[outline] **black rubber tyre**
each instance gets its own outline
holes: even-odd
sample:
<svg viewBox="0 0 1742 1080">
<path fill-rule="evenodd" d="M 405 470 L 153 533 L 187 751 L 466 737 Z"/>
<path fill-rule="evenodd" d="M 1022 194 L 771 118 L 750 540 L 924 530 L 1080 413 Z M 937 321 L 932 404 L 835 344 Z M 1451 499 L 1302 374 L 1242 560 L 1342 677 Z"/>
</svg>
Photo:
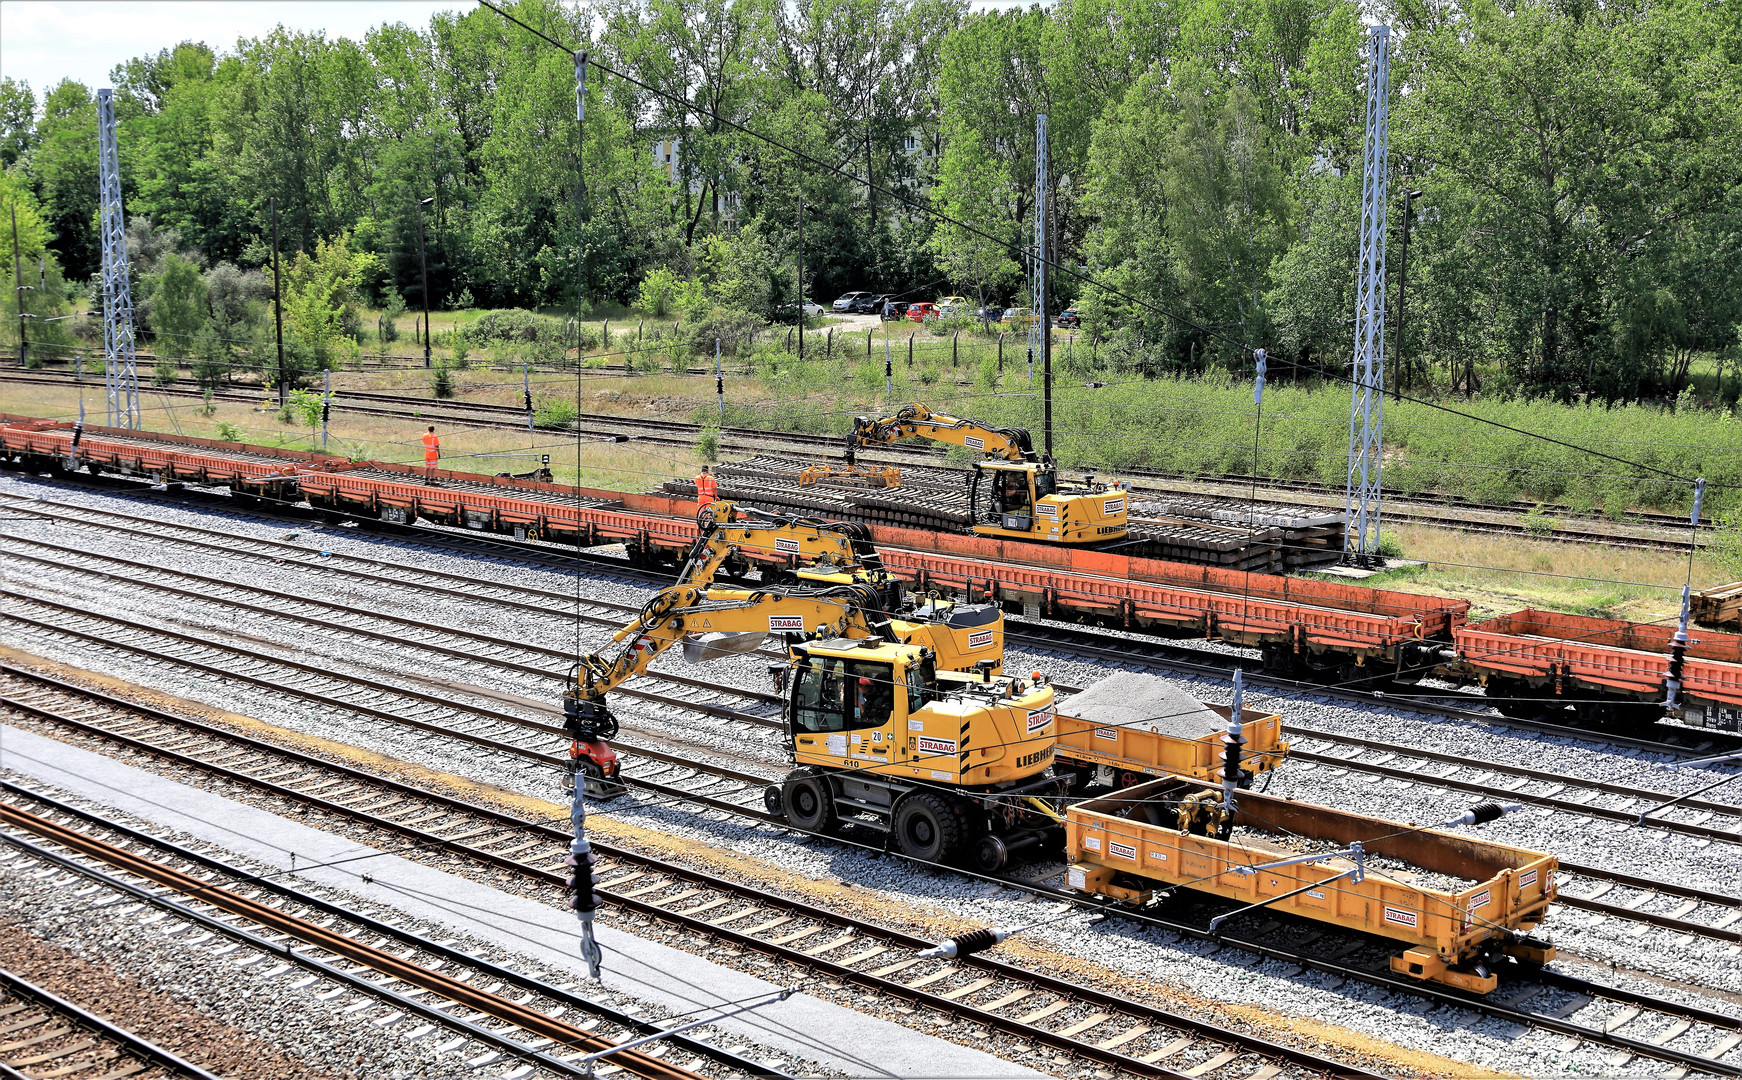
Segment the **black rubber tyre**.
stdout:
<svg viewBox="0 0 1742 1080">
<path fill-rule="evenodd" d="M 793 827 L 806 832 L 826 832 L 836 824 L 837 816 L 832 794 L 826 781 L 811 768 L 801 768 L 788 775 L 782 787 L 781 801 L 785 818 Z"/>
<path fill-rule="evenodd" d="M 961 821 L 944 797 L 930 792 L 910 793 L 896 805 L 893 822 L 893 831 L 897 849 L 903 854 L 923 861 L 939 863 L 947 862 L 957 853 L 961 838 Z"/>
</svg>

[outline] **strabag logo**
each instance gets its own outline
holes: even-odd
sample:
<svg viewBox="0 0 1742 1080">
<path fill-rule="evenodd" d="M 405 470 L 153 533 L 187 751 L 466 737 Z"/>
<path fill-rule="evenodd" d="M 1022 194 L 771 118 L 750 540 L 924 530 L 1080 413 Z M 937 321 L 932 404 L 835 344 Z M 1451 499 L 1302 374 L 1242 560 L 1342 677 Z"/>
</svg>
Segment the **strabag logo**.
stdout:
<svg viewBox="0 0 1742 1080">
<path fill-rule="evenodd" d="M 1125 511 L 1125 499 L 1121 497 L 1106 500 L 1103 505 L 1103 512 L 1109 515 L 1121 513 Z"/>
<path fill-rule="evenodd" d="M 792 554 L 798 554 L 801 550 L 799 542 L 793 539 L 777 537 L 775 540 L 775 550 L 778 552 Z"/>
<path fill-rule="evenodd" d="M 1108 852 L 1112 855 L 1135 861 L 1137 857 L 1137 849 L 1133 846 L 1110 840 L 1108 844 Z"/>
<path fill-rule="evenodd" d="M 1418 925 L 1418 916 L 1414 913 L 1409 911 L 1386 906 L 1384 910 L 1384 918 L 1385 922 L 1416 929 Z"/>
<path fill-rule="evenodd" d="M 803 632 L 805 628 L 803 616 L 789 615 L 769 615 L 769 632 Z"/>
<path fill-rule="evenodd" d="M 1468 904 L 1468 909 L 1473 910 L 1486 906 L 1491 902 L 1490 890 L 1485 889 L 1473 895 Z"/>
<path fill-rule="evenodd" d="M 968 638 L 968 649 L 973 650 L 989 647 L 994 643 L 994 632 L 990 630 L 980 630 L 971 632 Z"/>
<path fill-rule="evenodd" d="M 985 443 L 984 439 L 973 436 L 966 436 L 964 440 L 966 446 L 971 449 L 978 450 L 985 450 Z"/>
<path fill-rule="evenodd" d="M 956 744 L 955 740 L 926 736 L 920 736 L 917 740 L 917 747 L 920 753 L 925 754 L 949 755 L 956 753 Z"/>
<path fill-rule="evenodd" d="M 1027 715 L 1026 730 L 1029 735 L 1043 730 L 1051 724 L 1055 715 L 1055 709 L 1052 704 L 1042 709 L 1030 710 Z"/>
<path fill-rule="evenodd" d="M 1102 727 L 1094 729 L 1094 736 L 1098 739 L 1113 741 L 1117 741 L 1119 737 L 1117 730 L 1113 728 Z"/>
<path fill-rule="evenodd" d="M 1056 505 L 1042 503 L 1035 508 L 1039 516 L 1046 518 L 1056 518 L 1058 509 Z"/>
<path fill-rule="evenodd" d="M 1519 877 L 1519 888 L 1525 888 L 1535 884 L 1538 878 L 1538 871 L 1532 870 Z"/>
</svg>

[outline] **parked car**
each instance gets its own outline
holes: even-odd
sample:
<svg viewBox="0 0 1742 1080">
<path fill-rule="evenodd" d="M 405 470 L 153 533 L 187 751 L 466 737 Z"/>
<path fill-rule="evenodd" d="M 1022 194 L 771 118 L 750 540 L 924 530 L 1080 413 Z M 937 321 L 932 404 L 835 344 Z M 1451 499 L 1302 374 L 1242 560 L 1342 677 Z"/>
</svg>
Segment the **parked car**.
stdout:
<svg viewBox="0 0 1742 1080">
<path fill-rule="evenodd" d="M 986 306 L 976 309 L 973 313 L 973 318 L 988 322 L 996 322 L 1000 321 L 1005 311 L 1003 307 L 991 306 Z"/>
<path fill-rule="evenodd" d="M 911 304 L 906 301 L 896 300 L 892 298 L 886 298 L 888 313 L 882 316 L 885 321 L 899 321 L 905 319 Z M 880 313 L 885 309 L 879 308 Z"/>
<path fill-rule="evenodd" d="M 1081 320 L 1080 313 L 1073 308 L 1068 308 L 1057 315 L 1055 325 L 1060 328 L 1076 329 L 1081 327 Z"/>
<path fill-rule="evenodd" d="M 924 322 L 927 318 L 934 319 L 939 318 L 941 314 L 938 305 L 928 302 L 910 303 L 904 316 L 909 320 L 916 322 Z"/>
<path fill-rule="evenodd" d="M 941 315 L 954 315 L 964 313 L 968 310 L 970 302 L 967 298 L 960 296 L 947 296 L 937 300 L 935 304 Z"/>
<path fill-rule="evenodd" d="M 862 291 L 854 291 L 846 294 L 834 301 L 832 305 L 833 310 L 838 313 L 849 313 L 860 309 L 859 305 L 869 300 L 873 294 Z"/>
<path fill-rule="evenodd" d="M 1013 325 L 1033 325 L 1038 322 L 1038 317 L 1031 308 L 1023 307 L 1012 307 L 1004 311 L 1000 321 L 1004 324 Z"/>
<path fill-rule="evenodd" d="M 881 294 L 865 293 L 857 298 L 853 303 L 849 305 L 848 312 L 857 314 L 880 314 L 886 296 Z"/>
<path fill-rule="evenodd" d="M 797 306 L 789 302 L 778 306 L 775 313 L 777 321 L 787 323 L 795 323 L 797 319 Z M 803 302 L 804 317 L 807 319 L 820 317 L 827 313 L 827 309 L 808 299 Z"/>
</svg>

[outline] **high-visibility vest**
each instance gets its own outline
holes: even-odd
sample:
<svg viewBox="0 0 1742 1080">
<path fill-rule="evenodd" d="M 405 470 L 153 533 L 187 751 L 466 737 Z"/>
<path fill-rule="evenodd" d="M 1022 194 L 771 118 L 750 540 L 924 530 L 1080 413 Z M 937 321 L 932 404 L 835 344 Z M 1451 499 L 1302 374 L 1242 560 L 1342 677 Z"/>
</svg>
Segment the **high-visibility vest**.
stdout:
<svg viewBox="0 0 1742 1080">
<path fill-rule="evenodd" d="M 706 506 L 716 500 L 718 488 L 717 478 L 707 473 L 697 475 L 694 482 L 696 486 L 699 506 Z"/>
<path fill-rule="evenodd" d="M 439 438 L 437 434 L 430 432 L 424 435 L 422 439 L 425 449 L 424 456 L 427 467 L 433 467 L 439 459 Z"/>
</svg>

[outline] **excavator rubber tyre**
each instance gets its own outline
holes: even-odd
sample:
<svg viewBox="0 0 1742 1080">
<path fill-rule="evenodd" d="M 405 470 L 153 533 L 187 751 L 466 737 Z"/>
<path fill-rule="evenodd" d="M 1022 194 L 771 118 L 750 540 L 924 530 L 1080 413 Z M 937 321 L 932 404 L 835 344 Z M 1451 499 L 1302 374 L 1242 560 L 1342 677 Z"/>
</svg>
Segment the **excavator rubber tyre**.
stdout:
<svg viewBox="0 0 1742 1080">
<path fill-rule="evenodd" d="M 804 767 L 791 772 L 782 785 L 781 801 L 785 818 L 793 827 L 803 831 L 817 833 L 826 832 L 836 824 L 837 818 L 833 797 L 826 780 L 814 768 Z"/>
<path fill-rule="evenodd" d="M 893 833 L 897 848 L 904 855 L 927 862 L 946 863 L 956 854 L 961 840 L 961 821 L 947 799 L 933 792 L 919 791 L 908 794 L 896 805 L 893 818 Z"/>
</svg>

